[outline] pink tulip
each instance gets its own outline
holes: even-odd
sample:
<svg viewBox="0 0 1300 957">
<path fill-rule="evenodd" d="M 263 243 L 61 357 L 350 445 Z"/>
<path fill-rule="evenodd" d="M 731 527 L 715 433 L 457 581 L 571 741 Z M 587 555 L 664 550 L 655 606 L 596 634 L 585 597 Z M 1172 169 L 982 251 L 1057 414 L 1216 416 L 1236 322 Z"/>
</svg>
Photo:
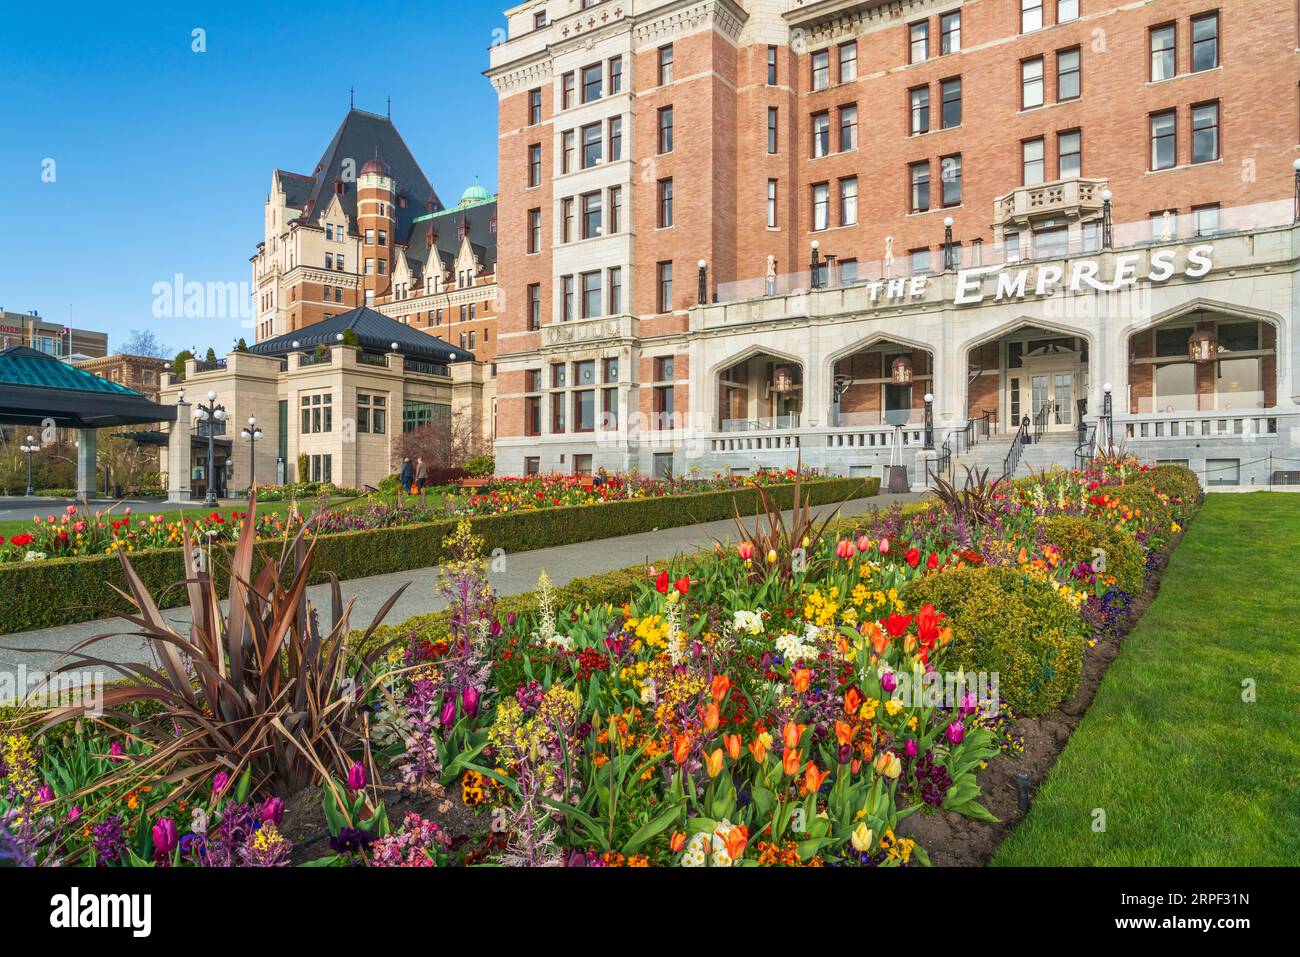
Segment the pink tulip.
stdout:
<svg viewBox="0 0 1300 957">
<path fill-rule="evenodd" d="M 112 741 L 109 747 L 109 761 L 117 761 L 123 759 L 124 751 L 122 744 L 118 741 Z"/>
<path fill-rule="evenodd" d="M 169 856 L 178 845 L 179 841 L 175 822 L 169 818 L 162 818 L 152 828 L 152 834 L 156 853 L 160 856 Z"/>
<path fill-rule="evenodd" d="M 225 790 L 229 782 L 229 773 L 222 771 L 213 776 L 212 791 L 214 797 L 220 796 Z"/>
<path fill-rule="evenodd" d="M 456 714 L 456 700 L 454 696 L 449 696 L 444 702 L 440 714 L 440 722 L 443 727 L 449 727 L 455 722 Z"/>
<path fill-rule="evenodd" d="M 348 787 L 355 791 L 360 791 L 364 789 L 367 783 L 367 776 L 365 768 L 360 762 L 356 762 L 348 771 L 347 779 Z"/>
<path fill-rule="evenodd" d="M 881 685 L 884 692 L 888 694 L 893 692 L 897 686 L 897 680 L 893 672 L 887 672 L 881 679 Z"/>
<path fill-rule="evenodd" d="M 461 701 L 465 712 L 468 716 L 473 717 L 477 715 L 480 698 L 480 694 L 476 687 L 469 685 L 462 690 Z"/>
<path fill-rule="evenodd" d="M 51 787 L 46 784 L 37 789 L 35 796 L 38 804 L 43 804 L 51 802 L 55 799 L 55 795 Z"/>
<path fill-rule="evenodd" d="M 72 505 L 68 505 L 66 509 L 68 515 L 76 515 L 76 506 Z"/>
<path fill-rule="evenodd" d="M 953 722 L 948 725 L 945 732 L 948 742 L 953 745 L 959 744 L 964 740 L 965 730 L 963 723 L 959 720 Z"/>
<path fill-rule="evenodd" d="M 854 545 L 852 541 L 846 539 L 840 541 L 836 547 L 836 553 L 839 558 L 844 559 L 849 559 L 853 557 L 854 553 Z"/>
<path fill-rule="evenodd" d="M 743 542 L 737 546 L 738 555 L 741 559 L 747 561 L 752 560 L 755 554 L 755 545 L 751 542 Z"/>
<path fill-rule="evenodd" d="M 866 535 L 861 535 L 857 541 L 857 547 L 859 552 L 867 552 L 870 548 L 870 541 Z"/>
<path fill-rule="evenodd" d="M 889 553 L 890 547 L 888 539 L 882 539 L 878 546 L 880 554 L 885 555 Z"/>
<path fill-rule="evenodd" d="M 261 807 L 259 817 L 262 822 L 280 825 L 283 819 L 284 813 L 284 801 L 278 797 L 271 797 L 266 800 Z"/>
<path fill-rule="evenodd" d="M 919 747 L 915 739 L 908 739 L 905 745 L 905 754 L 909 757 L 915 758 L 919 752 Z"/>
</svg>

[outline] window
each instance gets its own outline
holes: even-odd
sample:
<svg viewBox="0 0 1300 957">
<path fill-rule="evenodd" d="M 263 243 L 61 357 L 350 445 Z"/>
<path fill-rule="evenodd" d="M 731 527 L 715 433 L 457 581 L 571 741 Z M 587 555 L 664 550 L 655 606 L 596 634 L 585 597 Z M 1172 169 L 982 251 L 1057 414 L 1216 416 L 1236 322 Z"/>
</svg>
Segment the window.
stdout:
<svg viewBox="0 0 1300 957">
<path fill-rule="evenodd" d="M 602 375 L 604 384 L 616 384 L 619 380 L 619 361 L 617 357 L 610 357 L 602 360 L 603 371 Z"/>
<path fill-rule="evenodd" d="M 910 131 L 913 136 L 928 132 L 930 127 L 929 114 L 929 86 L 912 89 L 909 93 L 910 113 Z"/>
<path fill-rule="evenodd" d="M 655 387 L 653 397 L 654 427 L 659 430 L 671 430 L 675 427 L 674 414 L 674 389 L 672 385 Z"/>
<path fill-rule="evenodd" d="M 1192 163 L 1212 162 L 1219 158 L 1219 104 L 1215 102 L 1192 107 Z"/>
<path fill-rule="evenodd" d="M 812 157 L 817 158 L 828 156 L 830 150 L 830 121 L 829 114 L 825 112 L 813 114 L 811 123 L 812 137 Z"/>
<path fill-rule="evenodd" d="M 931 254 L 929 248 L 920 248 L 909 251 L 910 271 L 913 275 L 919 275 L 931 272 Z"/>
<path fill-rule="evenodd" d="M 826 230 L 829 226 L 829 184 L 825 183 L 812 185 L 812 231 Z"/>
<path fill-rule="evenodd" d="M 857 79 L 857 41 L 853 41 L 839 45 L 839 81 L 842 84 L 851 82 Z"/>
<path fill-rule="evenodd" d="M 769 179 L 767 183 L 767 227 L 770 229 L 777 228 L 778 224 L 777 211 L 778 181 L 774 179 Z"/>
<path fill-rule="evenodd" d="M 909 168 L 910 196 L 910 211 L 914 213 L 927 211 L 930 207 L 930 166 L 928 161 L 911 164 Z"/>
<path fill-rule="evenodd" d="M 657 263 L 657 312 L 666 313 L 672 311 L 672 301 L 673 265 L 671 261 Z"/>
<path fill-rule="evenodd" d="M 858 181 L 855 176 L 839 180 L 840 196 L 840 226 L 851 226 L 857 224 L 858 210 Z"/>
<path fill-rule="evenodd" d="M 581 196 L 581 235 L 584 240 L 599 237 L 602 233 L 603 208 L 602 195 L 599 191 Z"/>
<path fill-rule="evenodd" d="M 1077 47 L 1072 49 L 1059 52 L 1057 56 L 1057 101 L 1063 101 L 1077 99 L 1081 94 L 1080 72 L 1081 50 Z"/>
<path fill-rule="evenodd" d="M 548 24 L 546 10 L 541 10 L 534 13 L 533 18 L 533 26 L 534 30 L 543 28 Z"/>
<path fill-rule="evenodd" d="M 1044 65 L 1043 58 L 1039 57 L 1021 62 L 1022 86 L 1022 110 L 1042 106 L 1044 102 Z"/>
<path fill-rule="evenodd" d="M 582 151 L 582 168 L 586 169 L 599 165 L 602 159 L 602 127 L 600 123 L 596 123 L 581 127 Z"/>
<path fill-rule="evenodd" d="M 332 393 L 318 393 L 301 396 L 301 433 L 306 434 L 319 434 L 332 432 Z"/>
<path fill-rule="evenodd" d="M 621 56 L 617 56 L 609 60 L 609 91 L 611 96 L 620 93 L 622 89 L 623 79 L 623 61 Z"/>
<path fill-rule="evenodd" d="M 574 432 L 593 432 L 595 427 L 595 390 L 591 389 L 575 390 L 573 396 L 574 414 Z M 574 454 L 575 474 L 591 474 L 591 456 L 587 454 Z M 586 472 L 582 471 L 579 464 L 581 459 L 586 459 Z"/>
<path fill-rule="evenodd" d="M 1079 16 L 1079 0 L 1057 0 L 1056 17 L 1057 24 L 1077 20 Z"/>
<path fill-rule="evenodd" d="M 962 159 L 960 154 L 941 158 L 942 203 L 945 207 L 961 205 L 962 201 Z"/>
<path fill-rule="evenodd" d="M 1240 484 L 1240 459 L 1207 459 L 1205 466 L 1207 486 L 1235 486 Z"/>
<path fill-rule="evenodd" d="M 778 153 L 778 123 L 779 111 L 777 107 L 768 107 L 768 122 L 767 147 L 769 155 Z"/>
<path fill-rule="evenodd" d="M 568 130 L 563 133 L 561 139 L 561 173 L 566 174 L 574 170 L 574 159 L 576 136 L 574 131 Z"/>
<path fill-rule="evenodd" d="M 1039 230 L 1033 233 L 1034 251 L 1035 258 L 1064 258 L 1068 253 L 1068 231 L 1066 227 Z"/>
<path fill-rule="evenodd" d="M 533 331 L 540 329 L 541 321 L 541 284 L 530 284 L 527 288 L 528 318 L 528 330 Z"/>
<path fill-rule="evenodd" d="M 598 100 L 602 97 L 603 89 L 603 71 L 600 63 L 582 68 L 582 102 L 586 103 Z"/>
<path fill-rule="evenodd" d="M 1152 115 L 1150 119 L 1151 153 L 1151 169 L 1155 171 L 1175 167 L 1177 153 L 1176 112 L 1172 110 Z"/>
<path fill-rule="evenodd" d="M 929 21 L 922 21 L 909 26 L 909 62 L 913 63 L 922 62 L 928 58 Z"/>
<path fill-rule="evenodd" d="M 1042 138 L 1022 142 L 1022 186 L 1034 186 L 1042 184 L 1045 180 L 1044 157 L 1044 142 Z"/>
<path fill-rule="evenodd" d="M 658 84 L 661 86 L 673 83 L 674 49 L 671 44 L 658 49 Z"/>
<path fill-rule="evenodd" d="M 580 278 L 581 288 L 581 314 L 583 319 L 601 316 L 602 300 L 601 274 L 598 270 L 581 274 Z"/>
<path fill-rule="evenodd" d="M 1020 261 L 1021 257 L 1020 239 L 1018 231 L 1006 231 L 1004 234 L 1004 245 L 1005 259 L 1007 263 L 1012 263 Z M 1013 379 L 1013 390 L 1015 388 Z"/>
<path fill-rule="evenodd" d="M 821 50 L 812 54 L 811 63 L 811 91 L 818 91 L 826 89 L 829 85 L 829 77 L 830 55 L 829 50 Z"/>
<path fill-rule="evenodd" d="M 663 154 L 673 152 L 673 107 L 669 106 L 658 110 L 658 153 Z"/>
<path fill-rule="evenodd" d="M 529 161 L 528 168 L 528 185 L 530 188 L 540 186 L 542 174 L 542 150 L 540 144 L 529 145 L 528 152 Z"/>
<path fill-rule="evenodd" d="M 1043 0 L 1021 0 L 1021 33 L 1043 29 Z"/>
<path fill-rule="evenodd" d="M 608 120 L 608 155 L 610 163 L 620 161 L 622 157 L 622 117 L 613 117 Z"/>
<path fill-rule="evenodd" d="M 856 106 L 841 107 L 839 111 L 840 139 L 839 147 L 841 151 L 849 151 L 857 148 L 858 111 Z"/>
<path fill-rule="evenodd" d="M 658 181 L 658 228 L 667 228 L 673 226 L 673 181 L 671 177 Z"/>
<path fill-rule="evenodd" d="M 1196 207 L 1192 209 L 1196 237 L 1202 237 L 1212 235 L 1218 232 L 1220 228 L 1220 204 L 1214 204 Z"/>
<path fill-rule="evenodd" d="M 1081 134 L 1079 130 L 1060 133 L 1058 137 L 1058 178 L 1063 179 L 1081 176 Z"/>
<path fill-rule="evenodd" d="M 552 415 L 551 430 L 553 434 L 561 434 L 565 432 L 565 394 L 561 392 L 557 393 L 552 393 L 550 398 Z"/>
<path fill-rule="evenodd" d="M 575 75 L 572 71 L 563 75 L 562 79 L 561 108 L 566 110 L 570 108 L 574 105 L 575 82 Z"/>
<path fill-rule="evenodd" d="M 332 455 L 327 454 L 323 455 L 311 455 L 310 460 L 311 480 L 315 482 L 328 483 L 332 482 Z"/>
<path fill-rule="evenodd" d="M 573 237 L 574 205 L 573 199 L 567 197 L 561 200 L 560 211 L 561 236 L 560 243 L 568 243 L 572 241 Z"/>
<path fill-rule="evenodd" d="M 622 283 L 620 267 L 612 267 L 607 270 L 608 278 L 608 302 L 607 315 L 618 315 L 622 313 Z"/>
<path fill-rule="evenodd" d="M 952 78 L 941 82 L 941 124 L 944 129 L 952 128 L 960 126 L 962 122 L 962 82 L 960 78 Z"/>
<path fill-rule="evenodd" d="M 345 258 L 343 254 L 338 254 L 335 258 L 335 265 L 336 271 L 345 271 Z"/>
<path fill-rule="evenodd" d="M 535 476 L 540 474 L 540 457 L 534 456 L 530 456 L 524 458 L 524 471 L 526 476 Z M 539 435 L 540 428 L 536 431 L 528 434 Z"/>
<path fill-rule="evenodd" d="M 940 16 L 941 40 L 941 54 L 947 54 L 959 52 L 961 48 L 961 17 L 960 12 L 953 12 Z"/>
<path fill-rule="evenodd" d="M 1191 22 L 1192 47 L 1191 58 L 1191 72 L 1198 72 L 1215 68 L 1219 65 L 1219 20 L 1217 12 L 1193 18 Z"/>
<path fill-rule="evenodd" d="M 374 273 L 374 258 L 366 258 L 364 261 L 364 274 L 369 275 Z"/>
<path fill-rule="evenodd" d="M 602 405 L 601 410 L 602 426 L 603 430 L 612 431 L 617 429 L 619 423 L 617 389 L 611 388 L 601 390 Z"/>
<path fill-rule="evenodd" d="M 774 87 L 777 83 L 777 47 L 773 45 L 769 45 L 767 49 L 767 84 Z"/>
<path fill-rule="evenodd" d="M 568 322 L 574 320 L 574 278 L 570 275 L 561 276 L 562 322 Z"/>
<path fill-rule="evenodd" d="M 614 186 L 609 188 L 609 234 L 617 233 L 621 230 L 622 210 L 622 187 Z"/>
<path fill-rule="evenodd" d="M 326 269 L 330 269 L 333 268 L 333 257 L 331 253 L 327 252 L 324 255 L 325 262 L 324 264 Z"/>
<path fill-rule="evenodd" d="M 1170 25 L 1154 28 L 1150 32 L 1150 78 L 1153 82 L 1172 78 L 1176 73 L 1176 26 Z"/>
<path fill-rule="evenodd" d="M 378 245 L 382 247 L 387 246 L 387 232 L 382 229 L 378 231 Z"/>
<path fill-rule="evenodd" d="M 529 91 L 529 125 L 536 125 L 542 122 L 542 90 L 538 88 Z"/>
<path fill-rule="evenodd" d="M 1153 241 L 1167 241 L 1173 238 L 1177 231 L 1178 214 L 1176 209 L 1163 210 L 1149 213 L 1150 235 Z"/>
</svg>

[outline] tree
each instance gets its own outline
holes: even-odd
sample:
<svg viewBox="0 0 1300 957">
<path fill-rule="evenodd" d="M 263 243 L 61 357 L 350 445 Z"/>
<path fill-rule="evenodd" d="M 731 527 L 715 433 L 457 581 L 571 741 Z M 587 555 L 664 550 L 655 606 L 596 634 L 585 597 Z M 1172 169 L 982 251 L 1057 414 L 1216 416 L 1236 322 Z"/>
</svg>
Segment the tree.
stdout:
<svg viewBox="0 0 1300 957">
<path fill-rule="evenodd" d="M 166 358 L 168 351 L 167 347 L 162 344 L 152 330 L 144 329 L 133 329 L 123 344 L 121 350 L 125 354 L 155 358 Z"/>
<path fill-rule="evenodd" d="M 483 453 L 483 444 L 475 433 L 471 416 L 468 412 L 460 411 L 450 415 L 450 421 L 436 422 L 418 427 L 397 437 L 393 443 L 393 470 L 399 469 L 403 459 L 408 457 L 414 462 L 418 457 L 434 468 L 462 468 L 467 460 Z"/>
<path fill-rule="evenodd" d="M 172 369 L 174 378 L 178 381 L 184 381 L 186 361 L 195 357 L 190 350 L 183 350 L 178 353 L 173 361 Z"/>
<path fill-rule="evenodd" d="M 209 347 L 206 354 L 205 359 L 209 363 L 217 361 L 217 356 L 213 347 Z"/>
<path fill-rule="evenodd" d="M 359 340 L 354 330 L 349 327 L 344 330 L 342 334 L 342 345 L 355 349 L 360 347 Z"/>
<path fill-rule="evenodd" d="M 240 337 L 237 342 L 235 351 L 242 353 L 245 353 L 249 352 L 249 348 L 244 338 Z"/>
</svg>

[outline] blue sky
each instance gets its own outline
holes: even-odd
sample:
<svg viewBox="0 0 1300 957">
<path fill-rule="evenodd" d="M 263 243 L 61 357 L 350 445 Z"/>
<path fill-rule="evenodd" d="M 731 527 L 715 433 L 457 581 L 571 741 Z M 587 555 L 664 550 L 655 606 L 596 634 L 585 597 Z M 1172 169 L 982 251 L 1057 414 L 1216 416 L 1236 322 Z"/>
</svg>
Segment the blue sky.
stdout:
<svg viewBox="0 0 1300 957">
<path fill-rule="evenodd" d="M 168 349 L 214 345 L 220 352 L 238 335 L 253 336 L 236 318 L 194 320 L 154 317 L 154 285 L 182 274 L 188 283 L 251 283 L 250 259 L 262 237 L 263 205 L 275 167 L 310 173 L 346 113 L 352 85 L 358 107 L 382 114 L 391 95 L 393 120 L 444 202 L 452 205 L 477 175 L 489 190 L 496 191 L 496 97 L 483 72 L 504 7 L 484 0 L 364 3 L 317 0 L 309 4 L 249 3 L 5 3 L 0 39 L 0 203 L 6 228 L 0 231 L 0 307 L 67 323 L 110 333 L 110 347 L 122 344 L 131 329 L 152 328 Z M 206 52 L 192 51 L 194 29 L 205 30 Z"/>
</svg>

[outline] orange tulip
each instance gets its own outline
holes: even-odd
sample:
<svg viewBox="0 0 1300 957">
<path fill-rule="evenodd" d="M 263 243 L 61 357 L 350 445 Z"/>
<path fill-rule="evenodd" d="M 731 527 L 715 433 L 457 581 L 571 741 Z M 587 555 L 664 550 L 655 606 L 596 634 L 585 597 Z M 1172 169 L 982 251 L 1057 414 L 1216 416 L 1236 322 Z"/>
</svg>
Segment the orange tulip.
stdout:
<svg viewBox="0 0 1300 957">
<path fill-rule="evenodd" d="M 766 742 L 761 738 L 756 738 L 748 747 L 749 751 L 756 762 L 761 765 L 765 762 L 768 752 L 768 747 Z"/>
<path fill-rule="evenodd" d="M 835 729 L 838 742 L 841 746 L 850 744 L 856 732 L 854 726 L 846 722 L 837 720 L 835 723 Z"/>
<path fill-rule="evenodd" d="M 939 639 L 940 645 L 947 645 L 953 640 L 953 629 L 950 627 L 945 627 L 940 630 Z"/>
<path fill-rule="evenodd" d="M 712 732 L 716 730 L 720 721 L 720 712 L 716 703 L 711 702 L 706 705 L 701 706 L 699 709 L 700 718 L 704 728 L 708 732 Z"/>
<path fill-rule="evenodd" d="M 801 754 L 798 749 L 788 748 L 783 752 L 782 759 L 783 770 L 786 775 L 792 776 L 798 773 L 801 762 Z"/>
<path fill-rule="evenodd" d="M 726 838 L 727 850 L 729 855 L 733 861 L 742 857 L 749 838 L 747 826 L 739 825 L 732 828 L 728 833 Z"/>
<path fill-rule="evenodd" d="M 829 776 L 829 770 L 825 771 L 819 771 L 814 762 L 810 760 L 805 768 L 804 781 L 808 793 L 812 794 L 818 792 L 825 779 Z"/>
<path fill-rule="evenodd" d="M 808 690 L 812 673 L 807 669 L 798 669 L 792 675 L 792 682 L 794 690 L 798 693 L 802 693 Z"/>
<path fill-rule="evenodd" d="M 722 772 L 724 754 L 722 748 L 717 748 L 711 753 L 706 752 L 704 756 L 706 770 L 710 778 L 715 778 Z"/>
<path fill-rule="evenodd" d="M 682 764 L 686 761 L 690 754 L 692 745 L 692 740 L 690 734 L 674 734 L 673 757 L 677 764 Z"/>
<path fill-rule="evenodd" d="M 904 637 L 904 649 L 906 653 L 910 654 L 916 651 L 918 642 L 916 636 L 912 634 L 909 634 Z"/>
<path fill-rule="evenodd" d="M 783 744 L 787 750 L 796 748 L 802 735 L 803 727 L 799 726 L 792 722 L 787 722 L 783 728 Z"/>
<path fill-rule="evenodd" d="M 867 634 L 871 642 L 874 651 L 877 656 L 882 655 L 889 645 L 890 639 L 888 635 L 881 629 L 877 623 L 871 622 L 868 626 Z"/>
<path fill-rule="evenodd" d="M 851 688 L 844 694 L 844 710 L 847 715 L 852 716 L 857 714 L 864 700 L 862 694 L 855 688 Z"/>
<path fill-rule="evenodd" d="M 686 842 L 686 835 L 681 832 L 674 832 L 670 840 L 670 848 L 673 853 L 680 853 L 684 847 Z"/>
<path fill-rule="evenodd" d="M 719 703 L 726 697 L 732 685 L 728 676 L 724 675 L 718 675 L 713 678 L 711 686 L 711 693 L 714 700 Z"/>
<path fill-rule="evenodd" d="M 739 759 L 742 749 L 741 738 L 739 734 L 723 734 L 723 741 L 728 755 L 733 761 Z"/>
</svg>

